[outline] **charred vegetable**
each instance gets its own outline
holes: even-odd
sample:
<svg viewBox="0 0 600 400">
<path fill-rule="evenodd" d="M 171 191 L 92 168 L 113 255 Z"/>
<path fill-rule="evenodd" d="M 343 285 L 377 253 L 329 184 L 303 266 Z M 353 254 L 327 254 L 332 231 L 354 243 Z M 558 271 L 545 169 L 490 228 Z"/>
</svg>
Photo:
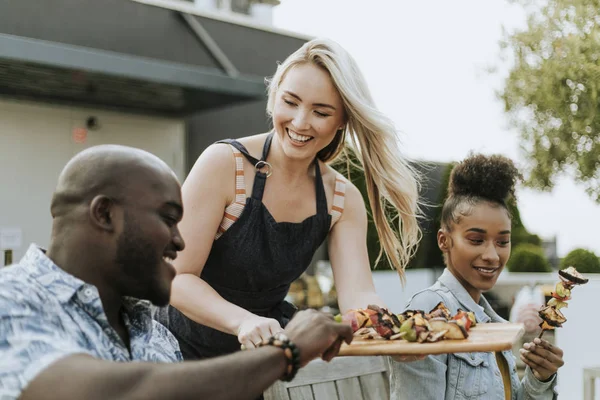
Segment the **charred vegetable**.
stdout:
<svg viewBox="0 0 600 400">
<path fill-rule="evenodd" d="M 568 307 L 567 301 L 571 299 L 571 291 L 574 286 L 587 283 L 588 279 L 583 277 L 573 266 L 567 268 L 559 271 L 560 281 L 555 285 L 555 290 L 552 294 L 552 298 L 548 301 L 546 306 L 543 306 L 538 313 L 543 322 L 540 325 L 542 330 L 539 336 L 541 338 L 543 334 L 546 330 L 552 330 L 558 327 L 562 327 L 562 324 L 566 322 L 566 319 L 559 309 Z"/>
<path fill-rule="evenodd" d="M 445 305 L 443 302 L 440 302 L 427 314 L 429 318 L 433 318 L 442 317 L 448 320 L 451 319 L 451 315 L 450 311 Z"/>
<path fill-rule="evenodd" d="M 556 327 L 562 327 L 562 324 L 566 322 L 566 319 L 562 313 L 553 306 L 547 306 L 543 308 L 539 311 L 539 316 L 551 326 Z"/>
<path fill-rule="evenodd" d="M 571 266 L 567 268 L 559 271 L 559 276 L 563 278 L 567 281 L 578 285 L 587 283 L 588 279 L 583 277 L 574 267 Z"/>
<path fill-rule="evenodd" d="M 395 314 L 390 313 L 387 309 L 379 307 L 375 305 L 369 305 L 368 309 L 375 312 L 370 314 L 370 318 L 371 324 L 378 334 L 383 337 L 387 339 L 396 334 L 400 333 L 400 324 L 399 320 Z"/>
</svg>

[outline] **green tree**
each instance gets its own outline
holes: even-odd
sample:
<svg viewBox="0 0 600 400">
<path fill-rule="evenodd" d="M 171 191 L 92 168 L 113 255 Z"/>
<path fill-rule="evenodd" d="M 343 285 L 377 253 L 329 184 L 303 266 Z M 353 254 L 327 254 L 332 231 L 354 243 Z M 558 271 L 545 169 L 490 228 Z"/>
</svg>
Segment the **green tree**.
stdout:
<svg viewBox="0 0 600 400">
<path fill-rule="evenodd" d="M 511 272 L 551 272 L 552 270 L 549 262 L 545 256 L 542 248 L 532 244 L 524 243 L 517 246 L 514 249 L 510 258 L 507 264 L 507 269 Z"/>
<path fill-rule="evenodd" d="M 519 210 L 517 206 L 517 203 L 514 199 L 509 201 L 508 206 L 510 212 L 512 217 L 511 222 L 512 222 L 511 237 L 511 245 L 512 249 L 516 249 L 520 244 L 530 244 L 536 246 L 541 246 L 542 240 L 538 235 L 530 233 L 525 227 L 521 219 Z"/>
<path fill-rule="evenodd" d="M 579 272 L 584 273 L 600 273 L 600 259 L 593 252 L 583 249 L 575 249 L 568 253 L 561 261 L 561 270 L 570 266 L 575 267 Z"/>
<path fill-rule="evenodd" d="M 565 172 L 574 174 L 575 179 L 583 184 L 588 194 L 600 204 L 600 103 L 598 95 L 600 88 L 600 0 L 512 0 L 524 5 L 528 17 L 526 29 L 509 34 L 502 45 L 512 56 L 513 64 L 500 95 L 513 124 L 518 129 L 529 164 L 526 168 L 527 185 L 544 190 L 552 189 L 557 176 Z"/>
</svg>

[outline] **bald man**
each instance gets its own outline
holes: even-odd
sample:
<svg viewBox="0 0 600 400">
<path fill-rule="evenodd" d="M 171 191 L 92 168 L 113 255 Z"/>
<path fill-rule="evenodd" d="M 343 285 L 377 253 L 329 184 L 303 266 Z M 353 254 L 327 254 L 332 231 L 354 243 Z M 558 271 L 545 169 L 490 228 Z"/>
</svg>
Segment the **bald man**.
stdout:
<svg viewBox="0 0 600 400">
<path fill-rule="evenodd" d="M 0 399 L 114 399 L 125 398 L 150 399 L 253 399 L 275 381 L 321 354 L 328 360 L 337 354 L 342 340 L 352 341 L 351 327 L 333 322 L 331 316 L 315 312 L 300 312 L 288 325 L 283 336 L 260 348 L 210 360 L 183 363 L 178 344 L 166 328 L 152 319 L 150 305 L 163 306 L 169 303 L 171 282 L 176 272 L 170 263 L 185 246 L 177 227 L 183 213 L 180 186 L 172 170 L 158 158 L 142 150 L 119 146 L 97 146 L 80 153 L 69 162 L 61 173 L 51 206 L 53 224 L 51 241 L 46 252 L 33 244 L 18 264 L 0 270 Z M 299 357 L 284 349 L 296 345 Z"/>
</svg>

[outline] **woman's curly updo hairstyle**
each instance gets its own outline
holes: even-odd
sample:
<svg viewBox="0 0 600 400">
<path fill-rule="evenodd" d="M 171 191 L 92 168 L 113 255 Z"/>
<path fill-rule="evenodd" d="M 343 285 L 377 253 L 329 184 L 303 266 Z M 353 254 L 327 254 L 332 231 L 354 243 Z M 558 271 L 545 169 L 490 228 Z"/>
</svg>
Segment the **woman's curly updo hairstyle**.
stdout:
<svg viewBox="0 0 600 400">
<path fill-rule="evenodd" d="M 469 214 L 473 206 L 483 202 L 505 208 L 510 215 L 508 203 L 514 199 L 514 191 L 516 182 L 521 178 L 521 174 L 510 159 L 500 155 L 493 155 L 489 156 L 476 154 L 468 157 L 453 168 L 450 176 L 448 188 L 448 196 L 442 208 L 441 225 L 443 229 L 451 230 L 452 224 L 459 223 L 461 217 Z"/>
</svg>

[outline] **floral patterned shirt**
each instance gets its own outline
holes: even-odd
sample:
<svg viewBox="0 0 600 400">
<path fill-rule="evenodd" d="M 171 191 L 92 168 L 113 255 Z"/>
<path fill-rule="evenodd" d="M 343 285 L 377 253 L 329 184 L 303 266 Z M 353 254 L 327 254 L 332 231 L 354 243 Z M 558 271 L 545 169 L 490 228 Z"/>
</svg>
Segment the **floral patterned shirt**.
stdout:
<svg viewBox="0 0 600 400">
<path fill-rule="evenodd" d="M 161 362 L 176 362 L 183 361 L 177 340 L 165 327 L 152 319 L 152 307 L 149 302 L 130 298 L 123 298 L 123 318 L 130 334 L 130 351 L 113 328 L 109 324 L 96 287 L 86 283 L 59 268 L 36 245 L 31 245 L 26 254 L 18 264 L 0 269 L 0 400 L 17 399 L 24 389 L 37 375 L 54 362 L 64 357 L 75 354 L 87 354 L 99 359 L 120 362 L 140 361 Z"/>
</svg>

